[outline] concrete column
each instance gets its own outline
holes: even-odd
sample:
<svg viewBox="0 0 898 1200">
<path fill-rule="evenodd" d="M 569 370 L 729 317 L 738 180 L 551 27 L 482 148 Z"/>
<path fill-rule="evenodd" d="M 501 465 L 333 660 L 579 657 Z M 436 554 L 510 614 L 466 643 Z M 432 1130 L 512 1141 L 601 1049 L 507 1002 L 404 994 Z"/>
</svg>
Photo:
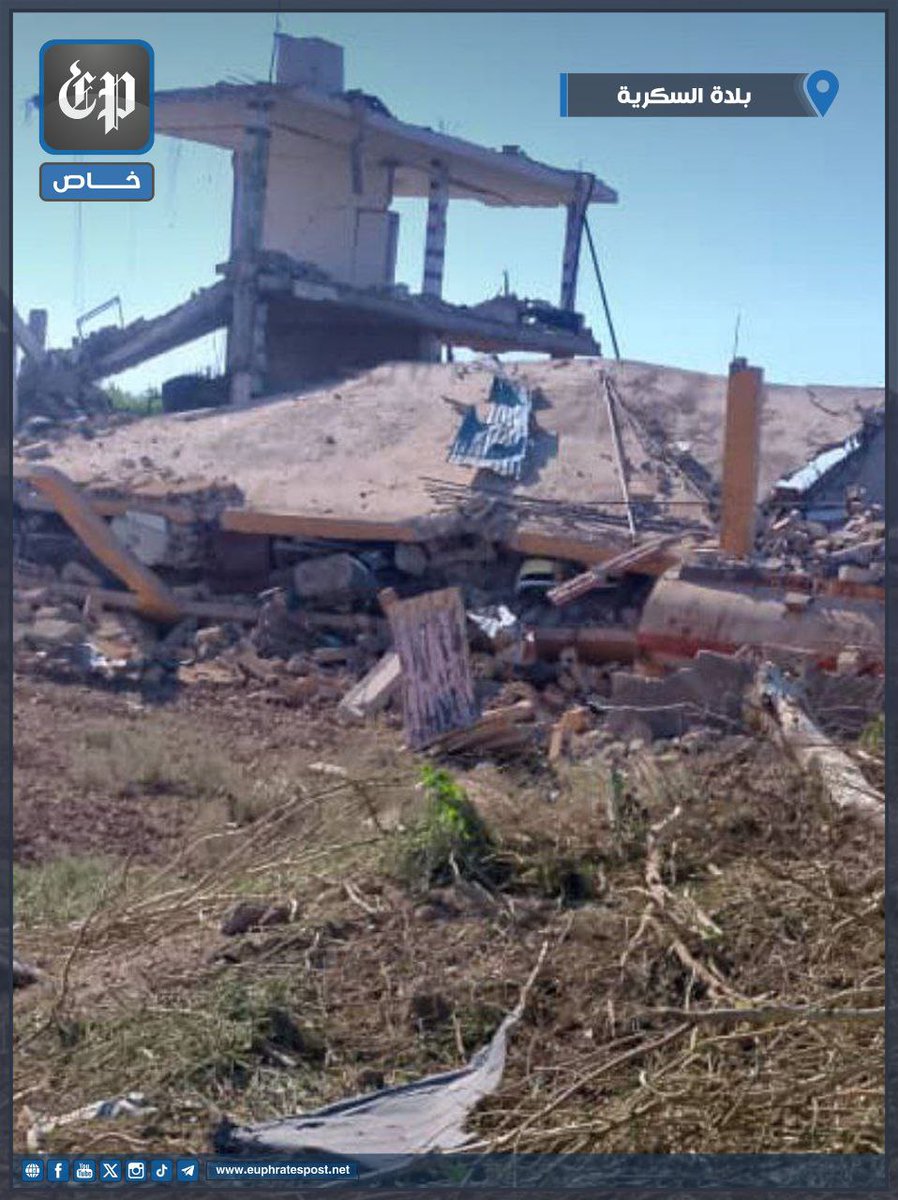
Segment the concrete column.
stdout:
<svg viewBox="0 0 898 1200">
<path fill-rule="evenodd" d="M 48 311 L 45 309 L 33 309 L 28 312 L 27 325 L 34 338 L 35 342 L 42 352 L 46 349 L 48 318 Z"/>
<path fill-rule="evenodd" d="M 763 370 L 748 365 L 745 359 L 735 359 L 730 366 L 726 405 L 722 481 L 722 500 L 720 534 L 720 549 L 735 558 L 747 558 L 753 550 L 755 533 L 760 456 L 761 415 L 763 398 Z"/>
<path fill-rule="evenodd" d="M 448 173 L 444 164 L 437 163 L 431 176 L 430 183 L 426 235 L 422 292 L 426 295 L 432 295 L 438 297 L 442 296 L 446 234 L 446 222 L 448 203 Z"/>
<path fill-rule="evenodd" d="M 245 403 L 261 386 L 257 351 L 259 318 L 256 277 L 257 255 L 262 245 L 270 135 L 266 102 L 255 106 L 255 122 L 246 127 L 243 145 L 234 157 L 235 182 L 232 218 L 231 277 L 233 292 L 231 321 L 228 329 L 227 362 L 231 380 L 231 404 Z"/>
<path fill-rule="evenodd" d="M 567 311 L 575 311 L 580 252 L 584 220 L 592 191 L 593 177 L 587 174 L 581 174 L 578 179 L 572 199 L 567 206 L 567 215 L 562 267 L 562 274 L 560 294 L 560 307 Z"/>
</svg>

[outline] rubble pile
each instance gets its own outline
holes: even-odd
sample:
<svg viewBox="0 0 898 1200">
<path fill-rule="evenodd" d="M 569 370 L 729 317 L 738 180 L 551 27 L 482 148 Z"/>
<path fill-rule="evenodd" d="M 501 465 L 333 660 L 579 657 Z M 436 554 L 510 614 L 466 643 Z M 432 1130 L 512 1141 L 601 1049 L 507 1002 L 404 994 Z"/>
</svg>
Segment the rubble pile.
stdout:
<svg viewBox="0 0 898 1200">
<path fill-rule="evenodd" d="M 559 580 L 576 576 L 577 564 L 524 559 L 487 538 L 445 529 L 428 541 L 374 547 L 280 540 L 272 548 L 267 579 L 278 582 L 258 593 L 213 594 L 207 581 L 170 585 L 185 611 L 181 620 L 163 625 L 140 616 L 132 593 L 124 592 L 71 534 L 56 532 L 52 556 L 37 538 L 43 562 L 18 557 L 15 572 L 14 625 L 15 666 L 61 679 L 134 689 L 160 699 L 183 687 L 248 688 L 255 700 L 301 708 L 331 709 L 339 721 L 401 720 L 403 680 L 384 603 L 385 589 L 427 598 L 438 588 L 456 589 L 463 604 L 466 647 L 480 717 L 474 725 L 434 739 L 430 753 L 475 756 L 539 751 L 550 763 L 589 756 L 598 746 L 640 744 L 701 734 L 717 736 L 744 729 L 743 701 L 757 666 L 757 655 L 699 651 L 693 665 L 666 672 L 639 657 L 636 644 L 643 602 L 654 580 L 637 574 L 602 580 L 596 588 L 559 607 L 549 599 Z M 847 647 L 838 662 L 839 675 L 803 669 L 831 729 L 862 725 L 881 706 L 881 681 Z M 829 558 L 881 562 L 883 523 L 868 509 L 825 534 Z M 816 542 L 812 523 L 789 516 L 788 535 Z M 775 537 L 785 540 L 788 527 L 776 521 Z"/>
<path fill-rule="evenodd" d="M 592 406 L 596 379 L 604 382 L 615 495 L 601 512 L 568 490 L 544 496 L 517 486 L 577 439 L 561 419 L 551 437 L 531 415 L 553 409 L 541 390 L 493 373 L 486 422 L 453 396 L 439 438 L 456 422 L 448 458 L 475 472 L 466 482 L 440 480 L 422 472 L 415 483 L 429 499 L 417 515 L 394 521 L 368 507 L 368 479 L 359 494 L 365 519 L 278 510 L 272 468 L 263 475 L 265 508 L 253 512 L 246 488 L 223 475 L 217 442 L 193 473 L 183 460 L 197 414 L 183 413 L 157 426 L 147 444 L 107 437 L 115 423 L 133 419 L 106 411 L 76 420 L 75 431 L 95 441 L 81 492 L 60 467 L 24 466 L 16 480 L 14 641 L 17 667 L 166 694 L 179 687 L 243 687 L 264 702 L 333 707 L 339 720 L 401 719 L 409 747 L 438 753 L 482 755 L 539 749 L 553 763 L 601 740 L 645 743 L 705 730 L 723 734 L 744 727 L 743 699 L 762 660 L 778 663 L 787 651 L 805 684 L 822 669 L 851 682 L 852 711 L 866 721 L 879 703 L 886 528 L 876 482 L 874 437 L 853 436 L 777 483 L 761 512 L 718 485 L 685 441 L 670 437 L 650 411 L 639 417 L 603 370 L 582 389 Z M 629 456 L 646 455 L 643 474 L 676 469 L 692 499 L 690 511 L 661 513 L 656 494 L 648 509 Z M 29 416 L 16 447 L 24 464 L 49 456 L 57 430 L 49 416 Z M 377 462 L 393 463 L 398 418 L 386 421 L 379 387 L 364 402 L 383 424 Z M 253 472 L 283 445 L 287 430 L 277 423 L 248 459 Z M 714 528 L 718 508 L 726 504 L 740 531 L 736 542 Z M 752 403 L 761 411 L 760 375 L 737 363 L 734 378 L 754 380 Z M 330 459 L 338 438 L 328 433 L 305 467 Z M 393 496 L 405 475 L 387 473 L 380 483 Z M 621 431 L 635 420 L 642 434 L 630 448 Z M 247 414 L 232 414 L 252 452 Z M 346 407 L 335 391 L 326 416 Z M 292 463 L 286 473 L 302 482 L 308 473 Z"/>
<path fill-rule="evenodd" d="M 834 525 L 832 516 L 840 513 L 826 514 L 829 519 L 814 519 L 796 507 L 771 518 L 759 540 L 759 565 L 770 571 L 787 573 L 812 572 L 826 578 L 836 578 L 844 582 L 863 584 L 883 584 L 885 577 L 885 519 L 881 504 L 864 506 L 863 500 L 847 500 L 846 515 Z"/>
</svg>

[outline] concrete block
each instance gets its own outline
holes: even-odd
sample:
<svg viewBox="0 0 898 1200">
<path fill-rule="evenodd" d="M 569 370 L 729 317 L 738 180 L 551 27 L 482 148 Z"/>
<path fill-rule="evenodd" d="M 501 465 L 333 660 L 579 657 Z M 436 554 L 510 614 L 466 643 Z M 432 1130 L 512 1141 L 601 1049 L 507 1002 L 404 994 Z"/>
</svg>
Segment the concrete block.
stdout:
<svg viewBox="0 0 898 1200">
<path fill-rule="evenodd" d="M 144 565 L 153 566 L 165 560 L 169 544 L 168 522 L 166 518 L 157 514 L 134 511 L 128 511 L 123 515 L 112 519 L 111 524 L 112 532 Z"/>
<path fill-rule="evenodd" d="M 693 663 L 661 678 L 646 678 L 626 672 L 613 672 L 611 691 L 612 708 L 609 712 L 606 723 L 609 730 L 619 736 L 626 735 L 634 722 L 645 723 L 657 739 L 680 736 L 694 724 L 730 727 L 740 721 L 743 695 L 752 678 L 752 666 L 744 660 L 710 651 L 700 651 Z"/>
<path fill-rule="evenodd" d="M 398 543 L 394 550 L 394 564 L 396 568 L 404 573 L 417 577 L 423 576 L 428 571 L 429 561 L 426 551 L 419 545 L 412 543 Z"/>
<path fill-rule="evenodd" d="M 302 599 L 321 601 L 347 601 L 373 596 L 377 590 L 377 583 L 371 572 L 352 555 L 343 553 L 301 561 L 295 566 L 293 575 L 295 592 Z"/>
</svg>

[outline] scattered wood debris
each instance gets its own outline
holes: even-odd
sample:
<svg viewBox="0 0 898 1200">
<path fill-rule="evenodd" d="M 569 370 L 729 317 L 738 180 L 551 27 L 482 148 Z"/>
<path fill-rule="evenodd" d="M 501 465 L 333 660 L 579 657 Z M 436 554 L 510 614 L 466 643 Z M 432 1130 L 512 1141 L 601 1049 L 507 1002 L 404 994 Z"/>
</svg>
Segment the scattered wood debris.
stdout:
<svg viewBox="0 0 898 1200">
<path fill-rule="evenodd" d="M 535 718 L 534 704 L 528 700 L 522 700 L 513 704 L 485 712 L 477 722 L 465 729 L 447 734 L 433 742 L 429 748 L 433 754 L 459 754 L 518 750 L 534 743 L 535 731 L 532 724 Z"/>
<path fill-rule="evenodd" d="M 592 568 L 560 584 L 549 591 L 546 595 L 553 605 L 560 606 L 570 603 L 626 571 L 631 571 L 648 561 L 657 557 L 677 540 L 676 536 L 651 538 L 612 557 Z"/>
</svg>

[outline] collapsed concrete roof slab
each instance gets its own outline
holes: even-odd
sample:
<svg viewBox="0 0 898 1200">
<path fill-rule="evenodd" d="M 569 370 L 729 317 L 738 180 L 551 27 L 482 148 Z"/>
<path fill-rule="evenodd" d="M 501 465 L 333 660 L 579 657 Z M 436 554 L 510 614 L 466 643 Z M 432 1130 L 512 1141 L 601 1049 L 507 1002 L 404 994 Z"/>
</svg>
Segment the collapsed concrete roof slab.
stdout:
<svg viewBox="0 0 898 1200">
<path fill-rule="evenodd" d="M 606 409 L 601 401 L 600 368 L 613 375 L 625 413 L 621 436 L 633 502 L 647 515 L 642 530 L 665 527 L 710 532 L 711 526 L 702 497 L 703 478 L 714 485 L 719 477 L 726 378 L 649 365 L 591 359 L 508 364 L 508 371 L 535 393 L 531 448 L 520 480 L 505 480 L 445 461 L 467 406 L 485 407 L 493 373 L 490 364 L 386 364 L 326 389 L 264 401 L 241 408 L 168 415 L 132 423 L 90 440 L 74 434 L 52 448 L 51 463 L 94 494 L 120 506 L 191 508 L 204 490 L 223 496 L 224 526 L 235 530 L 289 535 L 414 540 L 424 523 L 447 511 L 440 491 L 452 498 L 499 495 L 521 513 L 517 532 L 527 531 L 525 550 L 594 562 L 629 541 Z M 813 388 L 767 385 L 762 424 L 761 495 L 767 494 L 778 478 L 857 426 L 863 412 L 883 405 L 881 389 Z M 658 452 L 659 445 L 674 449 L 682 470 Z"/>
<path fill-rule="evenodd" d="M 272 135 L 272 154 L 290 156 L 302 142 L 324 142 L 347 147 L 356 146 L 363 160 L 393 170 L 393 195 L 397 197 L 428 197 L 434 160 L 444 164 L 448 172 L 449 198 L 476 200 L 491 206 L 550 207 L 565 206 L 574 199 L 581 172 L 556 168 L 528 157 L 517 147 L 498 151 L 378 113 L 356 101 L 322 95 L 306 88 L 271 84 L 236 85 L 221 83 L 209 87 L 175 89 L 155 93 L 155 133 L 237 150 L 244 146 L 247 127 L 259 122 L 258 109 L 266 105 L 267 123 Z M 618 193 L 598 179 L 593 188 L 591 203 L 616 203 Z"/>
</svg>

